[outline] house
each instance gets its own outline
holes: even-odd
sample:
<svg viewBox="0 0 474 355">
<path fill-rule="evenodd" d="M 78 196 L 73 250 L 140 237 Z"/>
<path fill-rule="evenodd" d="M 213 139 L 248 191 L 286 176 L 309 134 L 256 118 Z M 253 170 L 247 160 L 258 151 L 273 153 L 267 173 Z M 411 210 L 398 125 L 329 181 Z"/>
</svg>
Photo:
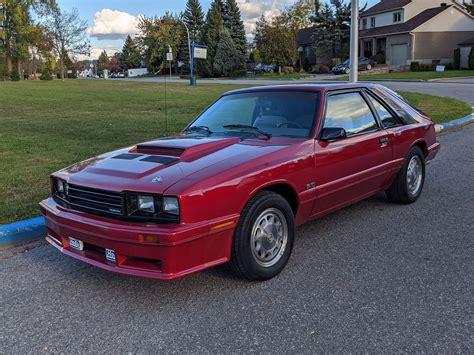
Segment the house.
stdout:
<svg viewBox="0 0 474 355">
<path fill-rule="evenodd" d="M 438 0 L 383 0 L 361 14 L 360 19 L 359 46 L 361 55 L 368 57 L 378 54 L 384 53 L 386 64 L 396 66 L 408 65 L 413 61 L 424 63 L 448 63 L 453 62 L 454 50 L 460 42 L 467 40 L 474 36 L 474 17 L 468 13 L 465 7 L 453 1 L 445 2 Z"/>
<path fill-rule="evenodd" d="M 313 27 L 310 27 L 299 30 L 297 34 L 297 47 L 299 55 L 299 65 L 305 68 L 309 67 L 316 64 L 325 64 L 331 61 L 331 55 L 330 51 L 321 51 L 323 50 L 316 51 L 313 46 L 313 35 L 315 28 Z"/>
<path fill-rule="evenodd" d="M 474 37 L 472 37 L 458 44 L 458 45 L 460 49 L 461 58 L 460 63 L 460 68 L 463 69 L 468 69 L 469 67 L 469 56 L 474 47 Z"/>
</svg>

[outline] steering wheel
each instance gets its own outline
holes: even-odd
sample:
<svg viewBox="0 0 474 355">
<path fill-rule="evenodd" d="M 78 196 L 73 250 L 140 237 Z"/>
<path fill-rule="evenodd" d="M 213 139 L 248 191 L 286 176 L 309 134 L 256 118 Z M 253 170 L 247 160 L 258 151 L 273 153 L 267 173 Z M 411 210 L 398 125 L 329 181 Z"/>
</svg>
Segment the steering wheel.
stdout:
<svg viewBox="0 0 474 355">
<path fill-rule="evenodd" d="M 306 128 L 299 124 L 295 122 L 293 122 L 287 121 L 289 122 L 284 122 L 277 125 L 277 128 L 280 128 L 286 125 L 289 129 L 290 127 L 290 125 L 295 127 L 292 128 L 295 128 L 306 129 Z"/>
</svg>

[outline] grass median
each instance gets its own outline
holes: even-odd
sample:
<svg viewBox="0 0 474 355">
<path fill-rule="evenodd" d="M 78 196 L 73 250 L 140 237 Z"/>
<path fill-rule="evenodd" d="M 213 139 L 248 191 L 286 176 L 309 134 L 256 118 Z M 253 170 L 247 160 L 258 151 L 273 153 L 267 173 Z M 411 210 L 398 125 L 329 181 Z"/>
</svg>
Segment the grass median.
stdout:
<svg viewBox="0 0 474 355">
<path fill-rule="evenodd" d="M 464 78 L 465 77 L 474 77 L 474 70 L 448 70 L 444 72 L 429 71 L 423 72 L 397 72 L 393 73 L 373 74 L 368 74 L 360 73 L 359 80 L 388 80 L 392 79 L 399 80 L 422 80 L 426 81 L 436 79 Z"/>
<path fill-rule="evenodd" d="M 0 225 L 39 215 L 38 202 L 49 195 L 49 173 L 78 161 L 115 149 L 161 136 L 164 131 L 164 88 L 162 84 L 150 83 L 89 80 L 72 80 L 68 81 L 0 83 L 0 196 Z M 222 93 L 242 86 L 235 85 L 200 85 L 193 87 L 180 84 L 168 85 L 168 102 L 169 132 L 177 132 Z M 406 97 L 435 118 L 453 119 L 466 115 L 459 108 L 463 103 L 457 100 L 418 94 L 405 93 Z"/>
</svg>

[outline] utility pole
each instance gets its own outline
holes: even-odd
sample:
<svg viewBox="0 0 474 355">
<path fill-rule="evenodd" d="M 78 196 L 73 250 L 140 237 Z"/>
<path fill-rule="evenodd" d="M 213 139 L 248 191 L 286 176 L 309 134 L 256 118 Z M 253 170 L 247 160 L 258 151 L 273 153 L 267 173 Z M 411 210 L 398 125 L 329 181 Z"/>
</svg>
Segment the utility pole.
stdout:
<svg viewBox="0 0 474 355">
<path fill-rule="evenodd" d="M 351 0 L 351 23 L 350 46 L 350 82 L 354 83 L 358 81 L 358 42 L 359 20 L 359 0 Z"/>
</svg>

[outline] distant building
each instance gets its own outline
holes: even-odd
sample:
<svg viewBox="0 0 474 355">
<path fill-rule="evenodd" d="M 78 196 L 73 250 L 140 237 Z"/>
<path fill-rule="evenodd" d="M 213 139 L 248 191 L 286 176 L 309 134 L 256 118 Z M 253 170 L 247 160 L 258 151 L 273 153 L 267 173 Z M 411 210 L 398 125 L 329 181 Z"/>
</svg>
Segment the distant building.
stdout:
<svg viewBox="0 0 474 355">
<path fill-rule="evenodd" d="M 298 31 L 297 36 L 297 42 L 299 57 L 299 62 L 300 66 L 304 67 L 308 67 L 317 64 L 325 64 L 331 61 L 331 53 L 328 51 L 316 50 L 313 46 L 313 34 L 315 29 L 314 27 L 310 27 Z"/>
<path fill-rule="evenodd" d="M 128 75 L 128 77 L 135 77 L 147 74 L 148 73 L 148 69 L 146 68 L 136 68 L 132 69 L 128 69 L 127 73 Z"/>
<path fill-rule="evenodd" d="M 442 2 L 441 0 L 383 0 L 367 10 L 360 15 L 359 52 L 361 56 L 369 57 L 381 53 L 385 56 L 386 64 L 397 66 L 409 65 L 413 61 L 424 63 L 440 62 L 445 63 L 453 62 L 453 53 L 458 44 L 474 36 L 474 17 L 467 12 L 466 8 L 453 1 Z"/>
</svg>

